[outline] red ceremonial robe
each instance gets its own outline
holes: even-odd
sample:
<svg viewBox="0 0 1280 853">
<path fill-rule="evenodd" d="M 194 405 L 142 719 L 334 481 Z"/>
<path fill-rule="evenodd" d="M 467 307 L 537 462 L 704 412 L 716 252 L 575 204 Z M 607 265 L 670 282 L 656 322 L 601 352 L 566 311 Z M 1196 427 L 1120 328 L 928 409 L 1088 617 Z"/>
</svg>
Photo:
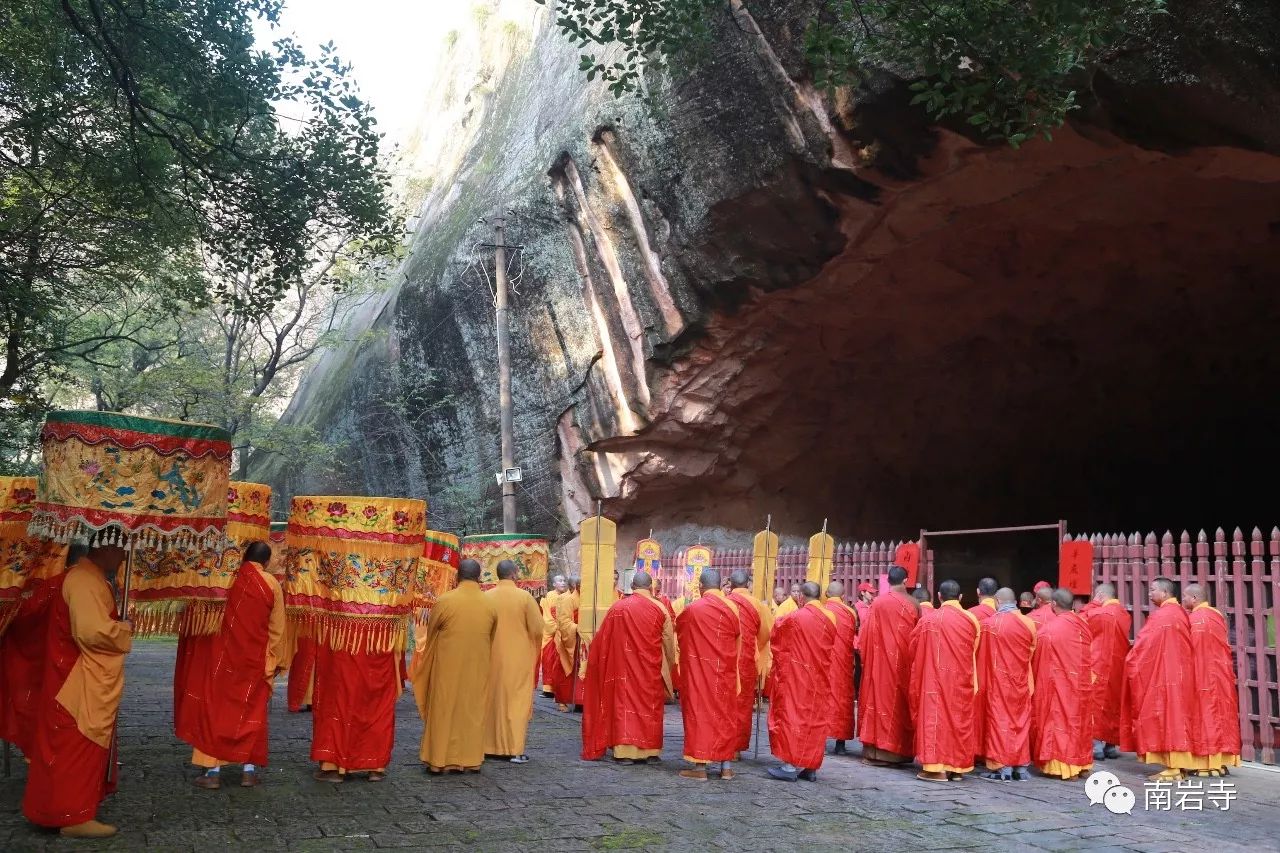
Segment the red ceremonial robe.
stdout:
<svg viewBox="0 0 1280 853">
<path fill-rule="evenodd" d="M 735 605 L 728 601 L 718 589 L 706 591 L 682 610 L 675 621 L 680 653 L 680 699 L 685 737 L 684 758 L 693 763 L 719 762 L 734 759 L 738 744 L 737 732 L 730 722 L 737 706 L 740 687 L 738 670 L 739 644 L 744 642 Z"/>
<path fill-rule="evenodd" d="M 1121 750 L 1137 752 L 1139 761 L 1164 764 L 1173 768 L 1191 767 L 1191 717 L 1195 704 L 1196 685 L 1188 614 L 1177 601 L 1171 598 L 1154 609 L 1142 627 L 1126 660 L 1122 699 Z"/>
<path fill-rule="evenodd" d="M 994 615 L 997 611 L 995 598 L 983 597 L 978 604 L 968 608 L 968 612 L 975 616 L 980 622 Z"/>
<path fill-rule="evenodd" d="M 599 760 L 609 748 L 619 745 L 630 745 L 642 750 L 661 749 L 663 741 L 663 721 L 666 690 L 662 674 L 664 629 L 670 616 L 661 603 L 638 592 L 620 599 L 610 606 L 589 647 L 587 669 L 584 684 L 581 757 L 585 760 Z"/>
<path fill-rule="evenodd" d="M 915 753 L 925 772 L 967 772 L 973 769 L 975 736 L 974 715 L 977 681 L 976 662 L 980 627 L 978 621 L 954 600 L 949 600 L 919 620 L 912 631 L 911 644 L 914 650 L 911 671 L 910 709 L 914 732 Z"/>
<path fill-rule="evenodd" d="M 216 635 L 180 635 L 178 639 L 173 679 L 174 683 L 174 732 L 180 738 L 190 743 L 189 739 L 183 732 L 190 733 L 195 725 L 195 716 L 205 697 L 206 676 L 212 665 L 213 648 Z"/>
<path fill-rule="evenodd" d="M 863 632 L 870 615 L 871 606 L 859 598 L 854 603 L 853 608 L 857 616 L 857 633 L 855 639 L 855 649 L 861 650 Z"/>
<path fill-rule="evenodd" d="M 1033 664 L 1035 687 L 1033 703 L 1035 723 L 1031 752 L 1037 767 L 1047 775 L 1070 779 L 1093 765 L 1092 729 L 1089 709 L 1093 681 L 1091 667 L 1091 635 L 1088 623 L 1077 613 L 1066 611 L 1056 615 L 1037 633 Z"/>
<path fill-rule="evenodd" d="M 740 621 L 741 639 L 738 661 L 739 679 L 741 689 L 738 695 L 733 724 L 737 737 L 737 752 L 743 752 L 749 749 L 752 735 L 756 690 L 758 681 L 757 644 L 761 623 L 760 612 L 745 593 L 734 589 L 727 598 L 735 604 Z"/>
<path fill-rule="evenodd" d="M 46 653 L 36 709 L 38 722 L 22 804 L 23 815 L 35 825 L 52 828 L 77 825 L 93 819 L 103 798 L 116 790 L 115 779 L 107 785 L 106 772 L 119 702 L 124 686 L 123 657 L 132 647 L 129 628 L 117 620 L 111 589 L 97 567 L 86 559 L 70 567 L 66 573 L 50 580 Z"/>
<path fill-rule="evenodd" d="M 201 688 L 199 697 L 191 703 L 185 728 L 178 731 L 178 736 L 206 755 L 226 762 L 265 765 L 268 759 L 268 706 L 280 650 L 273 647 L 270 626 L 273 613 L 278 606 L 278 620 L 283 626 L 283 601 L 279 589 L 257 564 L 245 562 L 239 569 L 229 591 L 222 627 L 214 637 L 209 657 L 209 667 L 197 675 Z"/>
<path fill-rule="evenodd" d="M 994 770 L 1003 767 L 1022 767 L 1031 763 L 1029 743 L 1033 692 L 1032 655 L 1036 645 L 1036 626 L 1029 618 L 1015 610 L 1002 612 L 982 621 L 979 648 L 979 667 L 980 701 L 984 726 L 978 753 L 986 759 L 988 769 Z"/>
<path fill-rule="evenodd" d="M 1225 765 L 1235 766 L 1231 759 L 1240 756 L 1242 744 L 1237 686 L 1233 652 L 1229 643 L 1227 624 L 1222 614 L 1206 602 L 1201 602 L 1189 615 L 1196 690 L 1196 711 L 1192 719 L 1192 751 L 1194 755 L 1212 758 L 1211 766 L 1196 769 L 1212 770 Z"/>
<path fill-rule="evenodd" d="M 869 747 L 909 759 L 914 753 L 914 740 L 908 699 L 912 658 L 910 640 L 911 633 L 920 616 L 919 605 L 908 594 L 892 591 L 874 599 L 867 622 L 862 631 L 861 648 L 863 670 L 860 694 L 859 737 L 865 748 Z"/>
<path fill-rule="evenodd" d="M 31 581 L 23 588 L 16 612 L 7 630 L 0 638 L 0 739 L 15 744 L 28 760 L 33 754 L 42 678 L 45 664 L 49 614 L 53 593 L 61 589 L 43 580 Z"/>
<path fill-rule="evenodd" d="M 316 673 L 317 647 L 315 640 L 311 637 L 299 636 L 296 641 L 296 649 L 289 667 L 287 690 L 288 709 L 292 712 L 299 712 L 306 705 L 314 702 L 314 689 Z"/>
<path fill-rule="evenodd" d="M 1092 738 L 1114 745 L 1120 742 L 1120 715 L 1126 658 L 1130 649 L 1131 615 L 1118 600 L 1113 599 L 1082 611 L 1091 632 L 1091 668 L 1095 679 L 1091 691 Z"/>
<path fill-rule="evenodd" d="M 838 631 L 834 616 L 815 600 L 801 607 L 776 625 L 771 637 L 772 671 L 776 674 L 770 705 L 768 726 L 772 753 L 781 760 L 801 769 L 817 770 L 822 764 L 831 716 L 831 678 L 829 674 Z"/>
<path fill-rule="evenodd" d="M 976 758 L 983 758 L 982 745 L 984 741 L 986 724 L 985 717 L 985 702 L 982 695 L 982 683 L 980 678 L 979 683 L 979 693 L 975 700 L 975 709 L 974 728 L 976 748 Z M 968 608 L 968 612 L 978 619 L 980 627 L 984 621 L 996 613 L 997 604 L 994 598 L 984 596 L 978 604 Z"/>
<path fill-rule="evenodd" d="M 828 598 L 823 606 L 836 618 L 836 634 L 830 660 L 826 664 L 830 685 L 830 715 L 825 735 L 837 740 L 850 740 L 856 737 L 854 725 L 854 680 L 855 664 L 854 655 L 857 633 L 857 617 L 854 610 L 836 598 Z"/>
<path fill-rule="evenodd" d="M 1034 608 L 1028 615 L 1031 620 L 1035 623 L 1038 629 L 1042 629 L 1047 622 L 1055 618 L 1056 613 L 1052 604 L 1045 604 Z"/>
<path fill-rule="evenodd" d="M 331 763 L 342 771 L 384 770 L 390 761 L 394 740 L 395 707 L 403 685 L 403 675 L 400 671 L 400 656 L 394 652 L 360 653 L 332 649 L 328 643 L 317 643 L 313 710 L 313 738 L 310 756 L 313 761 Z"/>
</svg>

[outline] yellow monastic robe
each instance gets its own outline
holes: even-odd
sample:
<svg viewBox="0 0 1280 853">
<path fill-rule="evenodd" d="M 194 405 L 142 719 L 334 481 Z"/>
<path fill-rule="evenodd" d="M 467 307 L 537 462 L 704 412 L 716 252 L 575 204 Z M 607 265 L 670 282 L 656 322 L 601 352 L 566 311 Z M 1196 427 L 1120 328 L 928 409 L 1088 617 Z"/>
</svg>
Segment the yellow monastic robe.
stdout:
<svg viewBox="0 0 1280 853">
<path fill-rule="evenodd" d="M 484 724 L 484 753 L 489 755 L 518 756 L 524 753 L 527 727 L 532 715 L 535 672 L 543 633 L 543 617 L 533 597 L 510 580 L 499 580 L 497 587 L 484 594 L 495 604 L 497 619 L 490 660 L 489 693 Z"/>
<path fill-rule="evenodd" d="M 556 635 L 557 651 L 565 674 L 572 677 L 575 652 L 577 645 L 577 625 L 575 614 L 579 606 L 579 593 L 574 590 L 560 594 L 556 608 L 557 637 Z"/>
<path fill-rule="evenodd" d="M 790 596 L 781 604 L 777 606 L 773 616 L 773 621 L 775 623 L 798 609 L 798 605 L 793 597 Z"/>
<path fill-rule="evenodd" d="M 543 625 L 542 642 L 541 648 L 544 655 L 543 661 L 548 660 L 545 656 L 548 645 L 555 643 L 556 633 L 556 622 L 553 609 L 562 594 L 553 589 L 546 593 L 541 601 L 541 612 Z M 549 697 L 553 695 L 553 685 L 548 681 L 545 664 L 543 668 L 542 689 L 543 694 Z"/>
<path fill-rule="evenodd" d="M 131 649 L 132 632 L 129 624 L 110 618 L 115 606 L 111 590 L 99 568 L 87 558 L 78 562 L 68 570 L 63 587 L 63 597 L 69 609 L 72 635 L 80 655 L 58 693 L 57 702 L 75 718 L 80 733 L 104 749 L 109 748 L 116 721 L 116 715 L 124 685 L 124 657 Z"/>
<path fill-rule="evenodd" d="M 415 661 L 413 680 L 414 694 L 424 726 L 419 758 L 433 771 L 479 768 L 484 758 L 484 711 L 487 701 L 486 688 L 490 670 L 492 645 L 497 623 L 497 608 L 475 581 L 460 581 L 457 588 L 439 598 L 429 618 L 420 665 Z"/>
<path fill-rule="evenodd" d="M 758 612 L 760 624 L 756 639 L 756 660 L 758 680 L 757 688 L 762 687 L 766 676 L 771 666 L 770 636 L 773 623 L 775 618 L 771 608 L 764 602 L 751 596 L 748 590 L 742 590 Z M 750 639 L 744 637 L 744 643 Z"/>
</svg>

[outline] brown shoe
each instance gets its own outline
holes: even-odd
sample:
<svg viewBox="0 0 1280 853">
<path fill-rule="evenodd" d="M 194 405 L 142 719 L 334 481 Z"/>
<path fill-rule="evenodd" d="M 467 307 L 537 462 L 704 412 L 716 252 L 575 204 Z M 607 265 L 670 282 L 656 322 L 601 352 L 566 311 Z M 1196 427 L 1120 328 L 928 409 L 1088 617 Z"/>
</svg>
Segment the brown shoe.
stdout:
<svg viewBox="0 0 1280 853">
<path fill-rule="evenodd" d="M 216 775 L 202 774 L 194 779 L 192 783 L 195 787 L 210 790 L 217 790 L 221 788 L 220 775 Z"/>
<path fill-rule="evenodd" d="M 916 778 L 924 781 L 937 782 L 946 782 L 950 780 L 945 772 L 931 772 L 923 771 L 916 774 Z"/>
<path fill-rule="evenodd" d="M 318 781 L 337 783 L 345 782 L 344 775 L 335 770 L 330 771 L 318 770 L 313 773 L 313 778 Z"/>
<path fill-rule="evenodd" d="M 698 780 L 703 781 L 708 781 L 708 776 L 705 769 L 687 769 L 679 772 L 679 776 L 683 778 Z"/>
<path fill-rule="evenodd" d="M 386 774 L 384 772 L 376 771 L 371 771 L 367 778 L 369 782 L 381 782 L 386 778 Z"/>
<path fill-rule="evenodd" d="M 62 836 L 73 838 L 84 838 L 95 839 L 106 838 L 116 835 L 117 827 L 94 820 L 61 828 L 60 832 Z"/>
<path fill-rule="evenodd" d="M 243 787 L 255 787 L 260 784 L 260 780 L 258 777 L 256 772 L 243 772 L 240 784 Z"/>
<path fill-rule="evenodd" d="M 736 778 L 736 774 L 732 769 L 721 770 L 720 777 L 721 780 L 728 781 Z"/>
</svg>

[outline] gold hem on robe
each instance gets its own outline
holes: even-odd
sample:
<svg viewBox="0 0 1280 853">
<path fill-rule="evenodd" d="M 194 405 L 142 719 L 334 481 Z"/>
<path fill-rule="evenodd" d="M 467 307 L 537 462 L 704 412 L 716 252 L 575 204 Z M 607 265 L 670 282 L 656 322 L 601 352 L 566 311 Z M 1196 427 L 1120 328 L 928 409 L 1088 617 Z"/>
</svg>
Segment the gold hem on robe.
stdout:
<svg viewBox="0 0 1280 853">
<path fill-rule="evenodd" d="M 1197 761 L 1189 752 L 1181 751 L 1173 751 L 1171 752 L 1159 752 L 1139 753 L 1137 757 L 1141 763 L 1162 765 L 1168 768 L 1182 770 L 1192 769 L 1196 767 Z"/>
<path fill-rule="evenodd" d="M 632 745 L 626 744 L 619 744 L 612 747 L 614 760 L 647 760 L 648 758 L 660 755 L 662 749 L 642 749 Z"/>
<path fill-rule="evenodd" d="M 1093 763 L 1081 766 L 1073 765 L 1055 759 L 1051 759 L 1041 765 L 1036 765 L 1043 775 L 1064 779 L 1071 779 L 1082 773 L 1092 769 Z"/>
</svg>

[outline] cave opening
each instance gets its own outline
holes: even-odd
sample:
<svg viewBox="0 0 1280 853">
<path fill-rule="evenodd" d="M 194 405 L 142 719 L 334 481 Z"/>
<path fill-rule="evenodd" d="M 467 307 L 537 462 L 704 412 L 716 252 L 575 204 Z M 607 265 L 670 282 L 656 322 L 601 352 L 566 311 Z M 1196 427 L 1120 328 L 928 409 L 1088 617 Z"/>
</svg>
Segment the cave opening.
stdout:
<svg viewBox="0 0 1280 853">
<path fill-rule="evenodd" d="M 648 526 L 695 524 L 740 530 L 758 529 L 766 512 L 784 535 L 808 536 L 828 517 L 837 539 L 914 538 L 918 530 L 1014 526 L 1066 518 L 1073 533 L 1190 530 L 1275 525 L 1275 496 L 1267 499 L 1280 425 L 1280 349 L 1274 341 L 1280 310 L 1280 158 L 1226 148 L 1171 155 L 1066 135 L 1034 151 L 988 155 L 867 210 L 840 208 L 848 246 L 805 286 L 760 294 L 747 307 L 713 324 L 674 391 L 693 411 L 670 444 L 720 458 L 694 479 L 665 475 L 637 493 L 631 505 Z M 1056 547 L 1033 559 L 1016 550 L 1002 559 L 1027 559 L 1037 578 L 1056 579 Z"/>
<path fill-rule="evenodd" d="M 923 580 L 936 603 L 939 584 L 946 580 L 955 580 L 960 584 L 963 605 L 966 609 L 978 603 L 977 584 L 982 577 L 993 577 L 1001 587 L 1008 586 L 1018 593 L 1029 591 L 1041 580 L 1057 586 L 1059 575 L 1059 542 L 1056 524 L 1051 530 L 1009 531 L 951 535 L 929 534 L 926 545 L 933 555 L 932 577 Z"/>
</svg>

